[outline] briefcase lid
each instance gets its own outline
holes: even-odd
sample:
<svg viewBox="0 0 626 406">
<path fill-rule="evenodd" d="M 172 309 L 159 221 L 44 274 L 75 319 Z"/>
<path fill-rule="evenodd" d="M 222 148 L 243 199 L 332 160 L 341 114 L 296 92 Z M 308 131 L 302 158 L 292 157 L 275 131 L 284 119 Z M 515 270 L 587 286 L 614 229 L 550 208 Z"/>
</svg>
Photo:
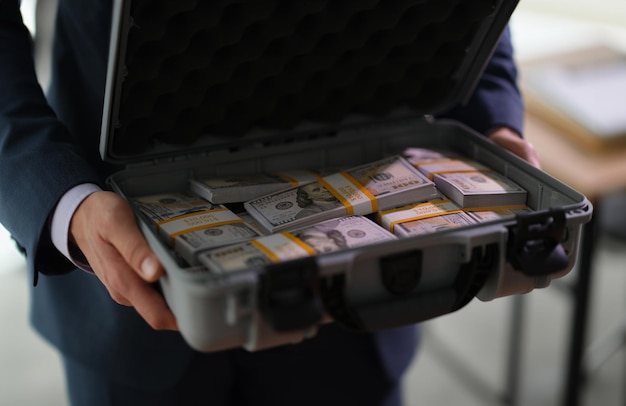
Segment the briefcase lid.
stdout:
<svg viewBox="0 0 626 406">
<path fill-rule="evenodd" d="M 358 1 L 286 0 L 213 0 L 115 0 L 114 4 L 101 139 L 101 155 L 109 162 L 127 163 L 252 142 L 281 134 L 295 136 L 313 131 L 328 131 L 357 123 L 367 123 L 399 116 L 420 116 L 444 111 L 469 97 L 516 5 L 518 0 L 362 0 Z"/>
</svg>

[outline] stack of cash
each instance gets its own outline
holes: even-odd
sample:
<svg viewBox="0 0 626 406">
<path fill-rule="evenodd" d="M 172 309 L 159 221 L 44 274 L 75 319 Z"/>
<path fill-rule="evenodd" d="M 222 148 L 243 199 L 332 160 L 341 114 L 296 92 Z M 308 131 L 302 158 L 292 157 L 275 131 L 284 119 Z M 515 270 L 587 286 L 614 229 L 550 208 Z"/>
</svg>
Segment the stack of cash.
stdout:
<svg viewBox="0 0 626 406">
<path fill-rule="evenodd" d="M 270 233 L 311 225 L 327 219 L 350 215 L 364 215 L 418 201 L 423 201 L 438 195 L 435 185 L 401 156 L 393 156 L 388 158 L 322 177 L 315 182 L 267 195 L 244 203 L 246 210 Z"/>
<path fill-rule="evenodd" d="M 442 152 L 420 148 L 408 148 L 403 153 L 407 160 L 417 168 L 422 173 L 432 180 L 436 174 L 456 172 L 464 172 L 487 171 L 492 169 L 474 160 L 468 159 L 461 157 L 457 154 L 450 152 Z"/>
<path fill-rule="evenodd" d="M 527 191 L 514 182 L 510 179 L 494 171 L 478 171 L 476 172 L 463 172 L 443 173 L 435 175 L 433 179 L 439 191 L 455 203 L 463 208 L 483 207 L 487 207 L 511 205 L 522 205 L 526 204 Z"/>
<path fill-rule="evenodd" d="M 215 177 L 190 180 L 190 189 L 197 194 L 213 203 L 227 203 L 244 202 L 262 196 L 295 186 L 301 185 L 315 181 L 320 176 L 317 172 L 305 170 L 293 170 L 268 174 L 247 175 L 223 177 Z"/>
<path fill-rule="evenodd" d="M 406 160 L 415 165 L 417 163 L 435 160 L 458 157 L 458 155 L 450 151 L 444 151 L 426 148 L 421 148 L 411 147 L 405 149 L 402 153 L 402 155 Z"/>
<path fill-rule="evenodd" d="M 250 227 L 256 231 L 259 236 L 263 236 L 268 234 L 266 230 L 261 226 L 255 218 L 251 216 L 248 212 L 244 210 L 245 211 L 237 211 L 236 214 Z"/>
<path fill-rule="evenodd" d="M 487 208 L 481 208 L 467 209 L 465 210 L 475 221 L 482 223 L 486 222 L 512 218 L 519 214 L 530 213 L 532 209 L 524 205 L 520 205 L 516 206 L 507 206 Z"/>
<path fill-rule="evenodd" d="M 203 250 L 211 248 L 246 241 L 258 237 L 259 233 L 242 219 L 223 205 L 214 205 L 195 195 L 187 192 L 180 192 L 136 197 L 131 200 L 143 215 L 148 218 L 156 230 L 169 244 L 174 250 L 178 254 L 191 265 L 197 265 L 197 254 Z"/>
<path fill-rule="evenodd" d="M 284 232 L 258 238 L 247 242 L 205 251 L 199 255 L 199 261 L 211 271 L 216 272 L 230 272 L 314 255 L 338 251 L 344 249 L 360 247 L 398 238 L 363 216 L 348 216 L 329 220 L 301 229 L 290 232 Z"/>
<path fill-rule="evenodd" d="M 477 222 L 459 207 L 448 199 L 438 199 L 387 211 L 379 212 L 379 220 L 382 226 L 400 237 L 408 237 L 432 233 L 453 228 L 474 224 Z"/>
<path fill-rule="evenodd" d="M 432 180 L 436 174 L 440 174 L 456 172 L 464 172 L 487 171 L 491 170 L 490 168 L 476 161 L 463 159 L 443 159 L 441 160 L 436 160 L 415 164 L 415 167 L 422 173 Z"/>
</svg>

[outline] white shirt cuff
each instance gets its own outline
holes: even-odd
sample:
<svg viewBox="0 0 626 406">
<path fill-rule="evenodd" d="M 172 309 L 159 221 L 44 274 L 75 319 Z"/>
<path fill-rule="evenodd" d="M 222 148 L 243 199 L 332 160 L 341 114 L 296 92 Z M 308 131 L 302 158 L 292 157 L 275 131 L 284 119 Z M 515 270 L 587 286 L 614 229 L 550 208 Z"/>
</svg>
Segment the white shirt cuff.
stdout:
<svg viewBox="0 0 626 406">
<path fill-rule="evenodd" d="M 91 268 L 77 246 L 70 244 L 70 223 L 75 211 L 85 198 L 95 192 L 103 190 L 99 186 L 89 183 L 85 183 L 74 187 L 65 193 L 59 201 L 53 214 L 52 220 L 50 225 L 52 242 L 58 250 L 76 266 L 88 272 L 92 272 Z"/>
</svg>

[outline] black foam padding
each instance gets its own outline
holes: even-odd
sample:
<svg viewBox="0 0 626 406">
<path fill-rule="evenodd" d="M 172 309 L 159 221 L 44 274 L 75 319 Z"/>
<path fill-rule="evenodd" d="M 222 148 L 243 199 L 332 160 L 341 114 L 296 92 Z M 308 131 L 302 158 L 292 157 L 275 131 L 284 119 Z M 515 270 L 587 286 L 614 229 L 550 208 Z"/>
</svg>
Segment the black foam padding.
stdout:
<svg viewBox="0 0 626 406">
<path fill-rule="evenodd" d="M 367 0 L 351 1 L 329 0 L 265 0 L 249 1 L 227 0 L 133 0 L 130 7 L 132 22 L 128 30 L 125 60 L 125 76 L 121 93 L 114 149 L 127 153 L 143 150 L 153 139 L 172 144 L 193 143 L 200 135 L 242 136 L 254 129 L 287 130 L 305 122 L 334 124 L 351 115 L 383 116 L 399 106 L 407 106 L 423 113 L 436 111 L 445 105 L 451 91 L 464 79 L 454 73 L 468 56 L 469 45 L 483 20 L 494 11 L 494 0 L 413 0 Z"/>
</svg>

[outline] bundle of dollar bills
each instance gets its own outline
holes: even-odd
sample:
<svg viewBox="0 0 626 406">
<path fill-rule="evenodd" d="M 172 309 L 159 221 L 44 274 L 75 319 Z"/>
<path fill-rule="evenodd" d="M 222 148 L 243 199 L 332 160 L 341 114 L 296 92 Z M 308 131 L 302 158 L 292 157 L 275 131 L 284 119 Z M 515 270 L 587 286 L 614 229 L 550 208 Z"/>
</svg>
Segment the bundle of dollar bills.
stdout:
<svg viewBox="0 0 626 406">
<path fill-rule="evenodd" d="M 244 211 L 236 211 L 236 214 L 250 227 L 256 231 L 259 236 L 263 236 L 268 234 L 266 230 L 259 224 L 255 218 L 250 215 L 247 211 L 243 210 Z"/>
<path fill-rule="evenodd" d="M 477 222 L 459 207 L 448 199 L 437 199 L 386 211 L 379 212 L 379 220 L 382 226 L 398 236 L 404 237 L 408 237 L 432 233 L 453 228 L 474 224 Z"/>
<path fill-rule="evenodd" d="M 494 171 L 477 171 L 475 172 L 457 172 L 436 174 L 433 179 L 439 191 L 455 203 L 463 208 L 504 206 L 511 205 L 526 205 L 527 191 L 510 179 Z"/>
<path fill-rule="evenodd" d="M 227 272 L 241 270 L 318 254 L 328 253 L 350 248 L 354 248 L 397 239 L 397 237 L 385 230 L 374 222 L 363 216 L 347 216 L 321 222 L 314 225 L 288 232 L 287 231 L 262 237 L 243 243 L 213 249 L 200 253 L 198 260 L 213 272 Z"/>
<path fill-rule="evenodd" d="M 387 158 L 322 177 L 315 182 L 273 193 L 244 203 L 246 210 L 270 233 L 311 225 L 327 219 L 350 215 L 366 215 L 390 208 L 406 205 L 412 202 L 426 200 L 437 195 L 436 186 L 400 155 Z"/>
<path fill-rule="evenodd" d="M 485 208 L 470 208 L 464 210 L 475 220 L 481 223 L 505 219 L 512 218 L 519 214 L 529 213 L 533 211 L 532 209 L 524 205 L 519 205 L 515 206 L 508 206 Z"/>
<path fill-rule="evenodd" d="M 456 154 L 451 153 L 453 152 L 427 148 L 410 147 L 403 150 L 401 155 L 411 163 L 414 164 L 421 162 L 443 159 L 459 156 Z"/>
<path fill-rule="evenodd" d="M 306 170 L 292 170 L 267 174 L 261 174 L 219 177 L 210 177 L 198 179 L 190 179 L 190 189 L 197 194 L 213 203 L 228 203 L 243 202 L 294 186 L 297 186 L 315 181 L 319 176 L 318 172 Z"/>
<path fill-rule="evenodd" d="M 422 173 L 432 180 L 435 174 L 457 172 L 465 172 L 484 171 L 491 170 L 490 168 L 477 161 L 465 158 L 453 152 L 447 151 L 440 151 L 422 148 L 407 148 L 403 153 L 407 160 L 417 168 Z"/>
<path fill-rule="evenodd" d="M 135 197 L 131 200 L 143 215 L 150 221 L 154 228 L 185 261 L 192 265 L 198 265 L 197 254 L 203 250 L 211 248 L 249 240 L 260 235 L 255 229 L 234 213 L 223 205 L 215 205 L 189 192 L 169 193 Z"/>
</svg>

